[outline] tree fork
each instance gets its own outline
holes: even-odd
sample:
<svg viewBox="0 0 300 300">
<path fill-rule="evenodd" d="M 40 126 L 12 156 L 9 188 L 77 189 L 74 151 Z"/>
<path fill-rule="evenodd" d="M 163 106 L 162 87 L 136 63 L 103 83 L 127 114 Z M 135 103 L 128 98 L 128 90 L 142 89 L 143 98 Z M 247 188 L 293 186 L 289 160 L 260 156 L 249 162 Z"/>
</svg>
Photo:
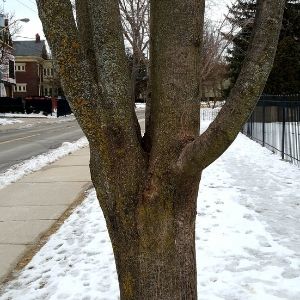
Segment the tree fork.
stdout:
<svg viewBox="0 0 300 300">
<path fill-rule="evenodd" d="M 142 147 L 131 100 L 128 72 L 124 66 L 125 54 L 121 31 L 121 23 L 117 0 L 103 1 L 87 0 L 88 8 L 84 12 L 90 16 L 90 23 L 77 28 L 69 0 L 37 0 L 39 12 L 50 45 L 59 64 L 63 86 L 77 118 L 90 143 L 90 163 L 91 175 L 107 224 L 114 251 L 119 279 L 121 300 L 166 300 L 197 299 L 195 244 L 195 226 L 197 193 L 202 170 L 219 156 L 233 141 L 241 125 L 254 106 L 271 68 L 275 52 L 285 0 L 258 0 L 258 12 L 250 50 L 239 79 L 228 101 L 217 118 L 204 135 L 199 137 L 200 52 L 204 10 L 204 0 L 151 0 L 151 105 L 146 147 L 146 154 Z M 85 47 L 78 31 L 85 28 L 93 32 L 93 43 L 89 43 L 97 63 L 97 74 L 85 54 Z"/>
</svg>

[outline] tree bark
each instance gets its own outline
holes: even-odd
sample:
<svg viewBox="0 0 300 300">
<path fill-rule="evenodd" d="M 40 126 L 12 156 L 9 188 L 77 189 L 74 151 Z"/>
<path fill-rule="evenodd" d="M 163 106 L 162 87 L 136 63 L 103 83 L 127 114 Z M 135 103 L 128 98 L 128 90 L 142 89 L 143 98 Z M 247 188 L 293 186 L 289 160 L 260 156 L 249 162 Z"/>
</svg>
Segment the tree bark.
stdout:
<svg viewBox="0 0 300 300">
<path fill-rule="evenodd" d="M 167 300 L 197 299 L 196 257 L 195 248 L 195 231 L 196 205 L 200 176 L 182 177 L 171 170 L 159 181 L 151 176 L 148 180 L 140 178 L 141 190 L 137 193 L 126 194 L 126 206 L 120 198 L 115 207 L 108 207 L 107 189 L 100 188 L 99 171 L 93 173 L 93 170 L 100 170 L 93 165 L 92 172 L 92 178 L 96 188 L 98 197 L 105 216 L 114 252 L 120 287 L 120 299 L 125 300 L 150 300 L 154 299 Z M 119 176 L 118 171 L 109 176 Z M 93 163 L 94 155 L 91 156 Z"/>
</svg>

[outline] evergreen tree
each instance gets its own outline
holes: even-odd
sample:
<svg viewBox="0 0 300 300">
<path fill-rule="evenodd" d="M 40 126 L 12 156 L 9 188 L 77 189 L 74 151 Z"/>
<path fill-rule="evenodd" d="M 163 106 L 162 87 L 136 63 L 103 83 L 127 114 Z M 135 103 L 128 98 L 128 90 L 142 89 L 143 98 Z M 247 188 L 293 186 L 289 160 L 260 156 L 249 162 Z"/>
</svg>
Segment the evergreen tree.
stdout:
<svg viewBox="0 0 300 300">
<path fill-rule="evenodd" d="M 281 30 L 279 43 L 273 67 L 263 93 L 270 94 L 294 94 L 300 92 L 300 0 L 287 0 L 285 10 L 282 28 Z M 227 97 L 238 76 L 249 44 L 256 11 L 256 1 L 252 0 L 238 0 L 229 10 L 230 14 L 229 21 L 234 26 L 238 26 L 239 30 L 232 38 L 233 44 L 232 48 L 228 50 L 227 60 L 229 64 L 229 76 L 231 80 L 231 84 L 225 92 Z"/>
</svg>

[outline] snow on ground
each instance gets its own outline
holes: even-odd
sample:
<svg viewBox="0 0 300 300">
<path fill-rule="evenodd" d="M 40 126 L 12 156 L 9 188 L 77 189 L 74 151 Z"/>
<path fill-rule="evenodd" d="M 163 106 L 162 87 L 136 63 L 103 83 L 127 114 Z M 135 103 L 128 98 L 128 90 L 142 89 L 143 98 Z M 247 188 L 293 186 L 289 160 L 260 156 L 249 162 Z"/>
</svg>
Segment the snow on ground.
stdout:
<svg viewBox="0 0 300 300">
<path fill-rule="evenodd" d="M 38 125 L 39 124 L 51 124 L 55 123 L 55 124 L 59 123 L 70 122 L 75 120 L 75 119 L 74 115 L 68 115 L 68 116 L 56 118 L 40 119 L 35 119 L 31 118 L 30 120 L 28 117 L 27 121 L 25 118 L 26 124 L 19 127 L 17 128 L 19 129 L 30 128 Z"/>
<path fill-rule="evenodd" d="M 299 180 L 300 170 L 294 166 L 279 160 L 279 158 L 241 134 L 226 153 L 216 162 L 205 170 L 200 187 L 200 193 L 198 201 L 198 218 L 196 227 L 198 280 L 199 299 L 218 300 L 224 299 L 270 300 L 288 299 L 293 300 L 300 299 L 300 257 L 299 253 L 300 245 L 299 241 L 300 233 L 300 211 L 295 209 L 300 205 Z"/>
<path fill-rule="evenodd" d="M 0 173 L 0 190 L 6 186 L 11 183 L 15 182 L 24 176 L 38 170 L 51 163 L 88 145 L 88 140 L 84 137 L 72 143 L 68 142 L 64 142 L 61 147 L 58 148 L 24 161 L 11 167 L 6 171 L 4 173 Z"/>
<path fill-rule="evenodd" d="M 146 108 L 146 104 L 144 103 L 135 103 L 137 111 L 138 110 L 142 110 Z"/>
<path fill-rule="evenodd" d="M 74 115 L 69 115 L 65 117 L 64 116 L 57 118 L 45 118 L 29 117 L 7 118 L 0 117 L 0 125 L 0 129 L 8 130 L 9 129 L 21 129 L 30 128 L 36 126 L 40 124 L 48 124 L 68 122 L 74 121 L 75 119 Z"/>
<path fill-rule="evenodd" d="M 57 118 L 56 112 L 53 112 L 52 115 L 44 115 L 43 112 L 41 112 L 38 114 L 34 113 L 30 114 L 23 113 L 25 114 L 19 113 L 0 113 L 0 117 L 5 117 L 10 118 L 14 117 L 15 118 L 46 118 L 50 119 L 53 118 Z"/>
<path fill-rule="evenodd" d="M 0 126 L 3 125 L 1 126 L 9 125 L 17 123 L 23 123 L 23 121 L 14 119 L 0 118 Z"/>
<path fill-rule="evenodd" d="M 33 259 L 26 268 L 26 270 L 20 274 L 19 278 L 8 286 L 5 293 L 0 298 L 2 300 L 14 299 L 12 300 L 65 299 L 79 300 L 88 299 L 118 299 L 118 289 L 117 276 L 114 263 L 114 259 L 103 215 L 96 200 L 95 191 L 92 191 L 82 205 L 77 208 L 56 234 L 54 234 L 43 248 Z"/>
<path fill-rule="evenodd" d="M 198 200 L 196 236 L 199 300 L 300 300 L 300 256 L 299 251 L 300 223 L 300 195 L 299 168 L 279 160 L 277 156 L 240 134 L 228 151 L 219 159 L 205 170 L 202 178 Z M 91 191 L 85 200 L 65 222 L 17 278 L 4 287 L 0 300 L 36 300 L 40 299 L 51 300 L 61 299 L 84 300 L 118 300 L 118 287 L 113 255 L 103 216 L 96 199 L 95 192 Z"/>
</svg>

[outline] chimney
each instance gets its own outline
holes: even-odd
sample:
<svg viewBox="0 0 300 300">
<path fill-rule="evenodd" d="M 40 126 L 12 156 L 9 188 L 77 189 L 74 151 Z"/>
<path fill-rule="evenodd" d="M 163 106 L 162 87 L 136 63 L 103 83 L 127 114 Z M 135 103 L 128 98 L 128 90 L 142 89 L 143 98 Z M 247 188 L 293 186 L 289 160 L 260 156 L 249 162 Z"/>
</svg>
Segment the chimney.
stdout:
<svg viewBox="0 0 300 300">
<path fill-rule="evenodd" d="M 42 40 L 40 40 L 40 36 L 37 32 L 36 37 L 36 43 L 38 43 Z"/>
</svg>

